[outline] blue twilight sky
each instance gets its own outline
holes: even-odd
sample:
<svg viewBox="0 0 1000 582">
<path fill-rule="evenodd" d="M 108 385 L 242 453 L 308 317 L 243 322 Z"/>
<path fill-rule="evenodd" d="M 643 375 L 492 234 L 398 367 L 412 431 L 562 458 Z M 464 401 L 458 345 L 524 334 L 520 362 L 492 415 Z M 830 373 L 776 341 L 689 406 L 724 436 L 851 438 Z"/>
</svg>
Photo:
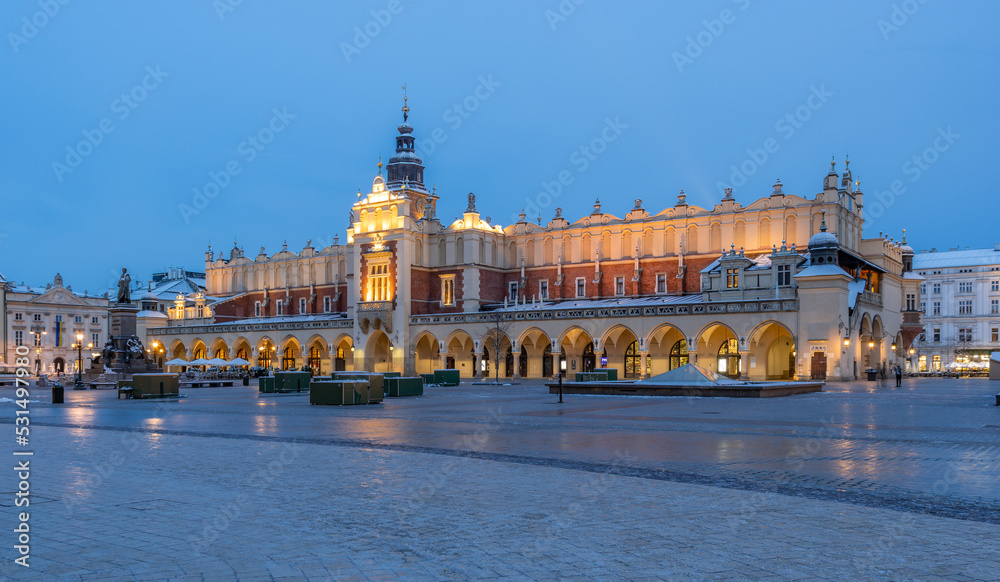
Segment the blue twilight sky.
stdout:
<svg viewBox="0 0 1000 582">
<path fill-rule="evenodd" d="M 392 155 L 405 82 L 409 88 L 410 119 L 424 155 L 427 183 L 438 185 L 440 218 L 460 216 L 469 192 L 476 192 L 480 213 L 506 226 L 522 207 L 547 222 L 558 205 L 571 220 L 589 212 L 599 196 L 605 212 L 623 216 L 639 197 L 651 213 L 672 205 L 683 188 L 690 203 L 711 207 L 729 185 L 744 204 L 767 194 L 778 177 L 787 193 L 814 197 L 834 155 L 841 171 L 846 153 L 866 195 L 867 234 L 907 232 L 914 248 L 985 247 L 999 241 L 994 200 L 987 198 L 997 163 L 999 38 L 993 29 L 1000 18 L 1000 2 L 923 0 L 623 2 L 558 0 L 476 3 L 453 1 L 186 0 L 132 1 L 7 0 L 0 4 L 3 151 L 0 164 L 0 271 L 8 280 L 42 284 L 59 271 L 76 290 L 112 287 L 123 264 L 141 281 L 170 265 L 201 271 L 208 242 L 217 251 L 231 249 L 234 239 L 253 257 L 263 244 L 273 254 L 287 238 L 290 250 L 325 246 L 344 232 L 358 187 L 369 189 L 379 157 Z M 197 199 L 213 175 L 226 186 L 212 198 Z M 555 199 L 544 193 L 561 174 L 569 182 Z"/>
</svg>

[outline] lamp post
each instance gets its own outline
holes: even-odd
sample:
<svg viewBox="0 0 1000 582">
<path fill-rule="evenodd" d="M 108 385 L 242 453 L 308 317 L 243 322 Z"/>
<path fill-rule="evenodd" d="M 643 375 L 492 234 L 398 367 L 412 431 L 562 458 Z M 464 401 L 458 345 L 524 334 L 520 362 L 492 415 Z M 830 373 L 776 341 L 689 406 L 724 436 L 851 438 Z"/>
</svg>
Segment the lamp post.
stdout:
<svg viewBox="0 0 1000 582">
<path fill-rule="evenodd" d="M 75 384 L 78 388 L 82 386 L 82 341 L 84 336 L 79 331 L 76 335 L 77 342 L 76 345 L 78 351 L 77 368 L 77 372 L 76 377 Z"/>
</svg>

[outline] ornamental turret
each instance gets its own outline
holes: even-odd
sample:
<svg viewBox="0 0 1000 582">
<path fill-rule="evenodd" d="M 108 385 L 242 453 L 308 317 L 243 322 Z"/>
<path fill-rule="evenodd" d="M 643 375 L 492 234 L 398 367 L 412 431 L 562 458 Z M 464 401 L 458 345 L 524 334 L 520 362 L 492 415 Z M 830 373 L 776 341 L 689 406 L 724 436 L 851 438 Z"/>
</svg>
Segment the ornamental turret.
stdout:
<svg viewBox="0 0 1000 582">
<path fill-rule="evenodd" d="M 408 108 L 404 85 L 403 123 L 397 127 L 399 134 L 396 138 L 396 150 L 386 166 L 388 175 L 387 185 L 390 190 L 394 190 L 404 187 L 409 190 L 426 194 L 426 189 L 423 182 L 424 167 L 421 159 L 417 154 L 415 148 L 415 139 L 412 134 L 413 126 L 408 123 Z"/>
</svg>

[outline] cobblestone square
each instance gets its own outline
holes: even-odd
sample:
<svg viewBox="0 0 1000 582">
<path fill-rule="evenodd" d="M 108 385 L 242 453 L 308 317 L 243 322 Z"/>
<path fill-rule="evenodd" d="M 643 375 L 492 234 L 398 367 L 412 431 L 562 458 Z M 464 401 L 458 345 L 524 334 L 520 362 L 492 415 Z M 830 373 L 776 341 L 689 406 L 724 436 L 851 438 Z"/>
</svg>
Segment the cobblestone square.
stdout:
<svg viewBox="0 0 1000 582">
<path fill-rule="evenodd" d="M 2 575 L 11 580 L 890 580 L 995 580 L 1000 578 L 1000 409 L 992 405 L 998 385 L 985 380 L 909 379 L 898 389 L 865 382 L 828 384 L 822 393 L 763 400 L 590 396 L 571 396 L 561 405 L 542 385 L 430 387 L 422 397 L 388 399 L 384 404 L 359 407 L 310 406 L 306 395 L 261 396 L 252 388 L 189 389 L 183 400 L 168 402 L 116 400 L 114 391 L 68 391 L 66 405 L 50 405 L 47 391 L 35 388 L 32 407 L 31 569 L 12 566 L 14 533 L 9 534 Z M 7 475 L 2 500 L 6 524 L 15 524 L 14 475 Z M 13 433 L 14 412 L 8 403 L 1 419 Z"/>
</svg>

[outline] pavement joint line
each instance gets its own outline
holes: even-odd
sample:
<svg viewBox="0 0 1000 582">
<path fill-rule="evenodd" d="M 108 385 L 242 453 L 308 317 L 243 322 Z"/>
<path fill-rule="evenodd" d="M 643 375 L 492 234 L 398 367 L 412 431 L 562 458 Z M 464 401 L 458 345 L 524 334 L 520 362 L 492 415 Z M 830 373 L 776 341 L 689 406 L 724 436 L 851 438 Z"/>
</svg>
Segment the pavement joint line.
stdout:
<svg viewBox="0 0 1000 582">
<path fill-rule="evenodd" d="M 585 472 L 716 487 L 727 489 L 765 493 L 843 503 L 860 506 L 936 516 L 960 520 L 1000 525 L 1000 509 L 945 500 L 927 495 L 925 500 L 918 494 L 905 494 L 895 497 L 862 491 L 828 490 L 786 483 L 761 482 L 733 476 L 710 476 L 670 469 L 627 466 L 620 463 L 602 463 L 590 461 L 570 460 L 402 444 L 331 438 L 286 437 L 134 427 L 123 427 L 68 423 L 34 422 L 35 426 L 148 434 L 257 441 L 261 442 L 306 444 L 459 457 L 532 466 L 538 466 Z M 0 424 L 14 424 L 14 419 L 0 419 Z"/>
</svg>

